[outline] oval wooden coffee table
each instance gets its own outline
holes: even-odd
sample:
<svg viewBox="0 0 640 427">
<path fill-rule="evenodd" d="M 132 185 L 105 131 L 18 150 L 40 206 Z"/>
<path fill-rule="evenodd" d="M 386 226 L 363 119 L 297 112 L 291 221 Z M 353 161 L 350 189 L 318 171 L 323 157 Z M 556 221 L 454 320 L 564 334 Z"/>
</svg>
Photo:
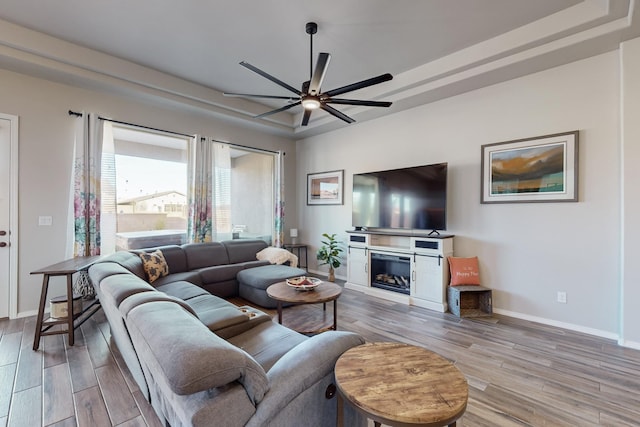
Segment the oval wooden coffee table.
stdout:
<svg viewBox="0 0 640 427">
<path fill-rule="evenodd" d="M 327 330 L 337 330 L 337 300 L 342 292 L 342 288 L 334 283 L 324 281 L 312 290 L 304 291 L 297 290 L 283 281 L 274 284 L 268 287 L 266 291 L 268 296 L 277 301 L 278 321 L 282 325 L 282 303 L 285 302 L 296 304 L 310 304 L 323 303 L 326 312 L 326 302 L 333 301 L 333 325 L 328 327 L 321 328 L 310 331 L 297 331 L 302 333 L 309 334 L 321 333 Z"/>
<path fill-rule="evenodd" d="M 424 348 L 400 343 L 382 342 L 366 344 L 352 348 L 343 354 L 338 360 L 335 367 L 336 382 L 341 398 L 345 399 L 374 422 L 377 427 L 382 423 L 392 426 L 455 426 L 457 421 L 466 410 L 468 395 L 468 385 L 463 373 L 450 362 L 441 356 Z M 338 422 L 342 423 L 342 400 L 339 399 Z"/>
</svg>

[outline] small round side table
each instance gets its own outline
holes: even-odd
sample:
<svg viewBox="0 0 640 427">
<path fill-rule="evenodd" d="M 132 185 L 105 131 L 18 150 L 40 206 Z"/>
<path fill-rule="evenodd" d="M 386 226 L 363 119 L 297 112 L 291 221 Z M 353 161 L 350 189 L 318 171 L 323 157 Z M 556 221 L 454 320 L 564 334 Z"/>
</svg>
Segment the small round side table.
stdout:
<svg viewBox="0 0 640 427">
<path fill-rule="evenodd" d="M 430 427 L 453 426 L 466 410 L 468 395 L 467 381 L 461 371 L 445 358 L 424 348 L 400 343 L 380 342 L 365 344 L 348 350 L 338 360 L 335 367 L 336 384 L 339 392 L 338 411 L 338 425 L 342 424 L 342 399 L 346 399 L 358 410 L 374 421 L 376 427 L 382 423 L 392 426 L 413 426 Z"/>
</svg>

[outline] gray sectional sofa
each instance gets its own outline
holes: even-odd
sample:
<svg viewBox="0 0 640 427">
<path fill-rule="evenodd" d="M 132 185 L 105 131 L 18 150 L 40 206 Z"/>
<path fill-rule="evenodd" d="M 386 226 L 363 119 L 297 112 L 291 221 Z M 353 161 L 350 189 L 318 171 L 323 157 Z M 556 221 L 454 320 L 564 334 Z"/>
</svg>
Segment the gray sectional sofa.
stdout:
<svg viewBox="0 0 640 427">
<path fill-rule="evenodd" d="M 298 426 L 302 422 L 308 426 L 334 426 L 336 422 L 336 401 L 333 369 L 336 361 L 343 352 L 365 342 L 359 335 L 347 332 L 331 331 L 311 337 L 300 334 L 276 323 L 265 313 L 249 306 L 239 307 L 212 293 L 224 296 L 238 295 L 238 283 L 233 273 L 265 264 L 255 259 L 256 249 L 262 245 L 256 240 L 160 247 L 169 267 L 169 274 L 149 284 L 146 279 L 141 259 L 137 253 L 121 251 L 106 257 L 90 267 L 89 274 L 110 325 L 112 337 L 142 393 L 148 398 L 159 417 L 171 426 Z M 365 425 L 366 421 L 347 407 L 345 425 Z"/>
</svg>

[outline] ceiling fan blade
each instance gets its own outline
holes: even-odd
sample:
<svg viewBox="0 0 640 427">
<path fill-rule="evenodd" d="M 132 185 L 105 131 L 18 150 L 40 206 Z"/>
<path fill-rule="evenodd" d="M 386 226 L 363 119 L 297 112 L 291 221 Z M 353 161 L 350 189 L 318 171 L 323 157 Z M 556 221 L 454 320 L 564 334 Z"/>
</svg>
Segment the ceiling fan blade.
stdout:
<svg viewBox="0 0 640 427">
<path fill-rule="evenodd" d="M 293 101 L 297 100 L 297 98 L 289 96 L 281 96 L 263 95 L 251 94 L 235 93 L 231 93 L 225 92 L 224 91 L 223 96 L 232 97 L 244 97 L 255 98 L 278 99 L 289 100 Z"/>
<path fill-rule="evenodd" d="M 327 70 L 329 62 L 331 58 L 330 53 L 320 53 L 317 61 L 315 70 L 310 82 L 308 93 L 310 95 L 315 96 L 319 95 L 321 86 Z"/>
<path fill-rule="evenodd" d="M 312 110 L 305 110 L 304 113 L 301 124 L 301 126 L 307 126 L 312 112 Z"/>
<path fill-rule="evenodd" d="M 320 108 L 327 112 L 344 121 L 348 123 L 352 123 L 356 121 L 352 118 L 346 115 L 334 108 L 328 105 L 324 104 L 322 104 Z"/>
<path fill-rule="evenodd" d="M 388 73 L 379 76 L 368 79 L 339 88 L 328 91 L 322 94 L 323 96 L 330 97 L 342 94 L 360 89 L 374 85 L 391 80 L 392 80 L 393 76 Z"/>
<path fill-rule="evenodd" d="M 345 99 L 340 99 L 330 98 L 322 102 L 329 103 L 347 105 L 367 106 L 374 107 L 390 107 L 392 104 L 392 102 L 374 101 L 363 100 Z"/>
<path fill-rule="evenodd" d="M 298 95 L 302 95 L 302 93 L 297 89 L 287 84 L 273 76 L 246 62 L 244 60 L 239 64 L 258 74 L 277 84 L 282 87 Z"/>
<path fill-rule="evenodd" d="M 301 100 L 291 104 L 289 104 L 283 107 L 260 114 L 261 115 L 254 116 L 254 118 L 261 118 L 287 110 L 301 104 Z"/>
</svg>

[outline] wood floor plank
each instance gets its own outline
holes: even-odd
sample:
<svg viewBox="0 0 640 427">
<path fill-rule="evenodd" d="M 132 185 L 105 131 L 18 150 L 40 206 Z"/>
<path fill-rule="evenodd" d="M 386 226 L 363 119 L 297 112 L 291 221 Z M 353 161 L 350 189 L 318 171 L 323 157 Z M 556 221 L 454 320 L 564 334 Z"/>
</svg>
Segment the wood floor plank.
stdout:
<svg viewBox="0 0 640 427">
<path fill-rule="evenodd" d="M 109 426 L 111 423 L 99 386 L 89 387 L 73 394 L 75 403 L 77 422 L 78 426 Z"/>
<path fill-rule="evenodd" d="M 32 348 L 35 331 L 35 318 L 31 317 L 25 321 L 23 334 L 15 381 L 14 393 L 42 385 L 43 361 L 43 351 L 33 351 Z"/>
<path fill-rule="evenodd" d="M 142 416 L 139 416 L 135 418 L 127 421 L 119 425 L 119 427 L 147 427 L 147 426 Z"/>
<path fill-rule="evenodd" d="M 101 367 L 113 362 L 113 359 L 108 346 L 102 334 L 98 325 L 95 321 L 86 321 L 81 328 L 83 333 L 86 346 L 94 368 Z"/>
<path fill-rule="evenodd" d="M 10 427 L 30 427 L 42 425 L 42 387 L 37 386 L 32 388 L 17 392 L 13 394 L 11 411 L 7 426 Z"/>
<path fill-rule="evenodd" d="M 24 327 L 25 318 L 17 318 L 19 319 L 14 319 L 9 321 L 7 326 L 4 329 L 4 334 L 9 334 L 23 331 Z"/>
<path fill-rule="evenodd" d="M 45 427 L 77 427 L 77 423 L 75 417 L 71 417 L 52 424 Z"/>
<path fill-rule="evenodd" d="M 78 337 L 74 346 L 66 346 L 67 357 L 70 369 L 72 388 L 73 393 L 92 387 L 97 386 L 97 380 L 92 362 L 87 348 L 85 344 L 84 336 L 81 330 L 76 331 L 76 337 Z"/>
<path fill-rule="evenodd" d="M 139 389 L 139 387 L 132 375 L 126 366 L 126 362 L 124 360 L 113 339 L 111 339 L 109 343 L 109 347 L 111 351 L 113 357 L 131 392 L 133 393 Z"/>
<path fill-rule="evenodd" d="M 125 380 L 115 362 L 102 366 L 96 369 L 96 374 L 101 391 L 104 398 L 105 404 L 113 425 L 117 425 L 141 415 L 134 398 L 130 392 Z"/>
<path fill-rule="evenodd" d="M 149 402 L 145 398 L 141 391 L 139 389 L 133 392 L 133 396 L 145 422 L 148 427 L 164 427 L 160 421 L 154 410 Z"/>
<path fill-rule="evenodd" d="M 20 350 L 21 343 L 22 337 L 22 332 L 5 333 L 0 339 L 0 366 L 17 363 Z"/>
<path fill-rule="evenodd" d="M 43 425 L 47 426 L 74 416 L 73 394 L 71 388 L 71 383 L 68 364 L 64 363 L 48 367 L 44 369 L 43 380 Z"/>
<path fill-rule="evenodd" d="M 16 368 L 16 364 L 7 364 L 0 367 L 0 417 L 6 417 L 9 413 L 13 388 L 15 372 Z"/>
<path fill-rule="evenodd" d="M 43 344 L 41 349 L 43 352 L 43 360 L 44 368 L 46 368 L 61 364 L 65 364 L 67 361 L 65 347 L 63 340 L 66 339 L 66 335 L 52 335 L 43 337 Z"/>
</svg>

